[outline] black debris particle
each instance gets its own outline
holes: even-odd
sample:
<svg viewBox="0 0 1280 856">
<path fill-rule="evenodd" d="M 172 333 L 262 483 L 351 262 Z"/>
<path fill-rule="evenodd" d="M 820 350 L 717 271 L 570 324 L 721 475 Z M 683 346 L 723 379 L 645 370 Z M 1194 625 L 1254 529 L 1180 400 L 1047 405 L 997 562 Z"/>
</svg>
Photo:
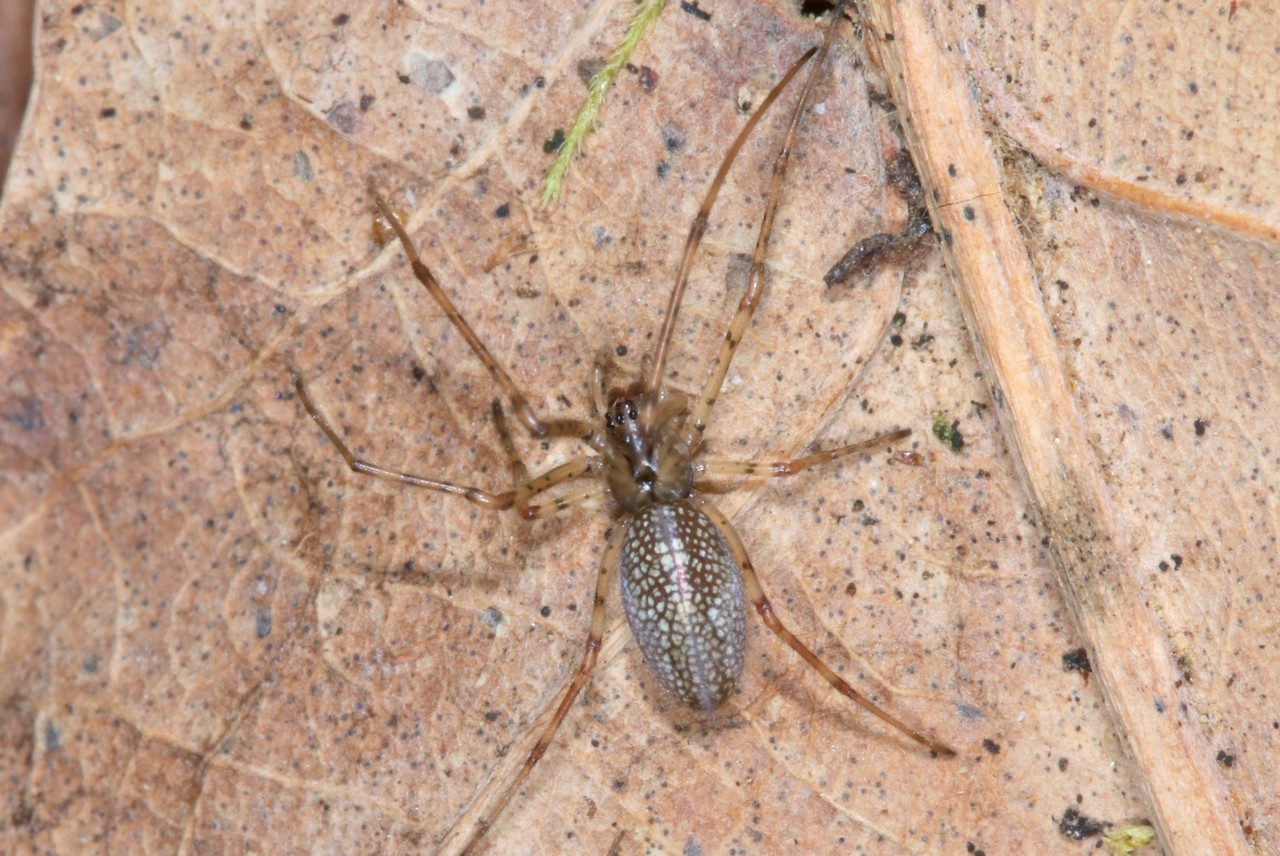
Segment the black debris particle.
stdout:
<svg viewBox="0 0 1280 856">
<path fill-rule="evenodd" d="M 1216 759 L 1223 767 L 1230 768 L 1235 764 L 1235 755 L 1228 753 L 1221 749 L 1216 755 Z"/>
<path fill-rule="evenodd" d="M 1080 647 L 1062 655 L 1063 670 L 1068 672 L 1073 671 L 1077 671 L 1086 677 L 1091 674 L 1092 670 L 1087 651 L 1084 647 Z"/>
<path fill-rule="evenodd" d="M 1073 808 L 1069 808 L 1064 813 L 1058 824 L 1059 832 L 1070 839 L 1078 840 L 1099 835 L 1105 830 L 1106 824 L 1081 813 Z"/>
<path fill-rule="evenodd" d="M 549 154 L 557 152 L 565 142 L 565 136 L 563 128 L 557 128 L 549 139 L 545 141 L 542 146 L 544 153 Z"/>
<path fill-rule="evenodd" d="M 1000 745 L 989 738 L 985 738 L 982 742 L 983 749 L 991 755 L 998 755 L 1000 752 Z"/>
<path fill-rule="evenodd" d="M 695 17 L 703 21 L 710 21 L 712 14 L 699 8 L 698 0 L 682 0 L 680 7 L 682 11 Z"/>
</svg>

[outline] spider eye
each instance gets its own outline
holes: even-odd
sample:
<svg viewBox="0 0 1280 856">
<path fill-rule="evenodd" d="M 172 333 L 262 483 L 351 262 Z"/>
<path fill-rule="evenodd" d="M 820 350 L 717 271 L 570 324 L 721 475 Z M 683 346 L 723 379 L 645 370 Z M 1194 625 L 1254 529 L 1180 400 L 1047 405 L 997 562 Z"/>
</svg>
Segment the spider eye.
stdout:
<svg viewBox="0 0 1280 856">
<path fill-rule="evenodd" d="M 628 403 L 628 417 L 631 421 L 635 421 L 637 418 L 637 412 L 636 408 L 632 405 Z"/>
</svg>

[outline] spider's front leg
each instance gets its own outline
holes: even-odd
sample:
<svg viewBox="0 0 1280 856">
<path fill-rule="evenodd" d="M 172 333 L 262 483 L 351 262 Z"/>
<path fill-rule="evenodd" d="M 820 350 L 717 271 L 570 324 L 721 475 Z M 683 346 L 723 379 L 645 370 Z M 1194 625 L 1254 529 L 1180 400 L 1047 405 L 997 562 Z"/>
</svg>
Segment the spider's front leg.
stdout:
<svg viewBox="0 0 1280 856">
<path fill-rule="evenodd" d="M 598 493 L 597 489 L 542 505 L 531 505 L 529 499 L 561 483 L 600 470 L 601 463 L 598 458 L 584 456 L 573 459 L 530 480 L 520 459 L 499 405 L 494 405 L 495 419 L 516 483 L 512 490 L 495 492 L 446 480 L 389 469 L 359 457 L 353 452 L 340 434 L 317 407 L 300 376 L 295 373 L 293 377 L 295 391 L 306 412 L 318 425 L 352 471 L 413 487 L 459 496 L 480 507 L 489 510 L 503 510 L 516 507 L 524 517 L 535 518 L 547 512 L 559 511 Z"/>
</svg>

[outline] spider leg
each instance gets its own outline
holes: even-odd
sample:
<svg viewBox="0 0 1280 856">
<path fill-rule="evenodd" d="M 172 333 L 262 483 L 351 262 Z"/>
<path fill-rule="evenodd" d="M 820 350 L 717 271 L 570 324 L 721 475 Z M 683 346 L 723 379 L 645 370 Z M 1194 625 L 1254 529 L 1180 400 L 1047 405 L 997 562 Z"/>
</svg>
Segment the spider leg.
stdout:
<svg viewBox="0 0 1280 856">
<path fill-rule="evenodd" d="M 740 150 L 761 118 L 801 68 L 816 52 L 812 49 L 805 53 L 774 87 L 749 118 L 725 156 L 717 173 L 691 226 L 682 258 L 668 303 L 653 359 L 646 367 L 644 374 L 646 389 L 655 391 L 661 384 L 676 318 L 687 283 L 692 263 L 708 224 L 709 215 L 729 170 Z"/>
<path fill-rule="evenodd" d="M 503 510 L 515 506 L 527 517 L 540 515 L 533 508 L 544 508 L 558 511 L 561 507 L 561 501 L 545 506 L 527 506 L 528 498 L 572 478 L 599 470 L 602 463 L 599 458 L 585 457 L 575 458 L 531 480 L 517 480 L 517 489 L 500 492 L 494 492 L 445 480 L 387 469 L 356 456 L 312 400 L 300 376 L 295 373 L 293 379 L 296 392 L 305 410 L 339 452 L 350 469 L 355 472 L 406 485 L 459 496 L 476 505 L 489 510 Z M 509 462 L 514 448 L 499 409 L 494 408 L 498 417 L 499 431 L 504 437 L 504 447 L 508 447 Z M 522 473 L 524 468 L 517 455 L 516 460 Z"/>
<path fill-rule="evenodd" d="M 522 513 L 526 519 L 540 519 L 546 516 L 552 516 L 572 507 L 597 498 L 611 496 L 608 487 L 603 485 L 599 485 L 579 492 L 556 497 L 548 502 L 526 505 Z"/>
<path fill-rule="evenodd" d="M 612 360 L 607 350 L 601 349 L 594 362 L 592 372 L 591 388 L 592 414 L 595 419 L 600 419 L 608 410 L 606 384 L 606 374 L 612 366 Z"/>
<path fill-rule="evenodd" d="M 746 551 L 737 533 L 723 513 L 707 500 L 694 497 L 693 501 L 711 519 L 725 538 L 741 569 L 747 596 L 765 624 L 826 679 L 831 686 L 860 706 L 913 740 L 943 757 L 953 757 L 956 752 L 946 745 L 924 735 L 904 723 L 861 694 L 836 673 L 781 622 L 764 592 Z"/>
<path fill-rule="evenodd" d="M 843 15 L 843 4 L 839 4 L 832 17 L 789 124 L 783 145 L 774 162 L 770 187 L 752 261 L 746 289 L 722 343 L 719 354 L 691 416 L 684 428 L 683 435 L 692 452 L 699 446 L 734 355 L 749 325 L 765 286 L 764 269 L 776 214 L 781 198 L 783 183 L 801 119 Z"/>
<path fill-rule="evenodd" d="M 549 505 L 530 505 L 529 498 L 567 481 L 585 475 L 599 472 L 603 466 L 603 459 L 591 456 L 578 456 L 531 479 L 511 435 L 501 404 L 496 398 L 492 403 L 492 414 L 505 452 L 515 485 L 514 496 L 514 505 L 518 513 L 527 519 L 536 519 L 549 511 L 553 514 L 601 493 L 603 488 L 595 487 L 578 494 L 554 499 Z"/>
<path fill-rule="evenodd" d="M 599 567 L 594 601 L 584 655 L 579 667 L 552 718 L 543 730 L 516 774 L 477 821 L 461 853 L 468 854 L 478 844 L 543 755 L 559 728 L 570 708 L 589 679 L 595 666 L 605 627 L 605 601 L 612 570 L 618 564 L 621 545 L 627 526 L 618 524 L 608 541 Z"/>
<path fill-rule="evenodd" d="M 458 330 L 506 396 L 519 421 L 534 438 L 560 437 L 577 437 L 585 439 L 594 436 L 594 429 L 584 421 L 568 419 L 544 420 L 538 415 L 522 391 L 485 345 L 448 296 L 420 257 L 415 244 L 386 201 L 374 191 L 374 202 L 386 223 L 395 233 L 409 259 L 416 278 L 440 307 L 452 325 Z"/>
<path fill-rule="evenodd" d="M 808 455 L 778 462 L 750 461 L 709 461 L 692 464 L 696 476 L 715 477 L 749 476 L 784 477 L 796 474 L 810 467 L 863 451 L 878 445 L 893 442 L 910 435 L 910 428 L 880 434 L 860 442 L 840 447 L 815 452 Z"/>
</svg>

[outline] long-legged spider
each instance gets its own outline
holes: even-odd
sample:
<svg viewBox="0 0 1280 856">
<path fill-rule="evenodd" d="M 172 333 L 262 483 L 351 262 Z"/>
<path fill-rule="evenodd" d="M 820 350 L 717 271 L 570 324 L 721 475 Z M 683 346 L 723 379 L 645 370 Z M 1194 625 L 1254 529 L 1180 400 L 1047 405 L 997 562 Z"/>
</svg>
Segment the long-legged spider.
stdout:
<svg viewBox="0 0 1280 856">
<path fill-rule="evenodd" d="M 821 46 L 806 53 L 769 92 L 731 145 L 691 227 L 654 353 L 643 361 L 641 376 L 624 389 L 606 390 L 605 365 L 598 360 L 591 379 L 593 415 L 604 422 L 544 419 L 462 316 L 421 259 L 410 237 L 385 200 L 374 195 L 379 213 L 404 248 L 416 276 L 497 383 L 520 424 L 535 438 L 577 437 L 593 450 L 531 478 L 515 445 L 501 402 L 493 401 L 492 415 L 515 485 L 502 493 L 387 469 L 358 458 L 312 400 L 299 376 L 293 379 L 301 403 L 353 471 L 461 497 L 487 510 L 515 509 L 528 519 L 560 511 L 594 496 L 610 494 L 626 520 L 609 535 L 599 571 L 583 659 L 559 705 L 515 777 L 472 830 L 463 852 L 473 849 L 545 751 L 594 668 L 605 625 L 605 596 L 612 571 L 619 567 L 625 612 L 647 663 L 665 688 L 690 707 L 714 709 L 735 691 L 744 661 L 746 597 L 766 625 L 842 694 L 937 755 L 953 756 L 951 749 L 900 721 L 852 688 L 781 622 L 769 601 L 741 541 L 728 519 L 706 498 L 694 492 L 697 481 L 726 476 L 787 477 L 812 466 L 907 437 L 909 430 L 889 431 L 865 441 L 780 462 L 694 460 L 733 357 L 764 291 L 764 266 L 784 178 L 800 121 L 834 36 L 841 12 L 838 7 Z M 744 296 L 728 328 L 717 359 L 695 404 L 664 384 L 664 370 L 689 271 L 726 173 L 752 130 L 789 82 L 816 53 L 815 61 L 803 87 L 776 160 Z M 583 476 L 603 478 L 604 484 L 541 503 L 532 501 L 550 488 Z"/>
</svg>

